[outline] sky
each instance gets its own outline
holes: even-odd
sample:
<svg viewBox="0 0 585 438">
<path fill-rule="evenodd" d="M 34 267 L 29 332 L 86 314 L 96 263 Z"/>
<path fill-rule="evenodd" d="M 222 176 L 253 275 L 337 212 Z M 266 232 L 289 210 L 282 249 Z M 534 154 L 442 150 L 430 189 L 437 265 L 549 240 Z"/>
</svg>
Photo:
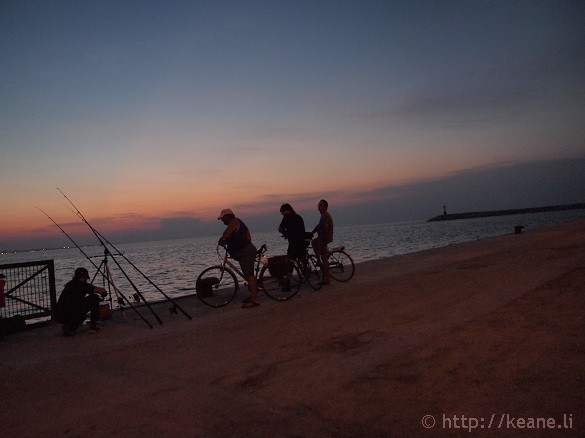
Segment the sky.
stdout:
<svg viewBox="0 0 585 438">
<path fill-rule="evenodd" d="M 288 201 L 310 224 L 318 222 L 317 202 L 327 198 L 336 226 L 427 219 L 441 213 L 445 204 L 450 213 L 585 202 L 585 3 L 581 1 L 343 1 L 147 1 L 52 1 L 4 0 L 0 2 L 0 250 L 61 246 L 69 243 L 43 211 L 72 235 L 84 240 L 88 229 L 66 205 L 61 189 L 94 227 L 117 242 L 220 234 L 224 227 L 215 219 L 222 208 L 231 208 L 257 231 L 278 227 L 280 205 Z"/>
</svg>

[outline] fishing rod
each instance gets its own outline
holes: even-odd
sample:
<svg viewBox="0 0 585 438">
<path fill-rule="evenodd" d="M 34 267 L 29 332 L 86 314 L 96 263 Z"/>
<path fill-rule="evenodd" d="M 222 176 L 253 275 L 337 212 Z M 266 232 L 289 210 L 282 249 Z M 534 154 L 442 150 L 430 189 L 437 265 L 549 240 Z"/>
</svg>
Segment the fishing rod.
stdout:
<svg viewBox="0 0 585 438">
<path fill-rule="evenodd" d="M 102 234 L 90 225 L 87 221 L 67 196 L 59 189 L 58 189 L 69 202 L 77 212 L 79 216 L 92 230 L 96 235 L 101 242 L 105 241 L 111 248 L 115 251 L 141 275 L 157 290 L 170 302 L 172 303 L 174 307 L 172 310 L 177 309 L 181 311 L 187 318 L 191 320 L 193 318 L 155 283 L 145 274 L 131 261 L 120 251 Z"/>
<path fill-rule="evenodd" d="M 108 281 L 108 284 L 112 286 L 117 296 L 122 299 L 122 303 L 125 300 L 130 307 L 130 308 L 134 310 L 147 325 L 152 329 L 153 327 L 151 323 L 138 311 L 126 297 L 122 294 L 111 280 L 109 276 L 102 272 L 101 267 L 95 264 L 91 257 L 86 254 L 83 250 L 67 232 L 57 223 L 44 211 L 38 207 L 35 207 L 40 211 L 59 228 L 64 235 L 76 246 L 85 257 L 97 270 L 96 274 L 97 276 L 97 272 L 101 273 L 103 277 Z"/>
<path fill-rule="evenodd" d="M 59 228 L 64 235 L 75 245 L 86 258 L 87 260 L 91 262 L 93 266 L 97 269 L 99 269 L 98 267 L 84 251 L 61 226 L 57 223 L 44 211 L 40 208 L 38 207 L 34 207 L 36 208 L 40 211 Z M 102 275 L 104 275 L 103 272 Z"/>
<path fill-rule="evenodd" d="M 98 231 L 98 234 L 117 252 L 121 255 L 124 260 L 128 263 L 140 274 L 154 287 L 169 301 L 173 304 L 174 308 L 180 310 L 184 315 L 190 319 L 193 318 L 182 308 L 156 284 L 145 274 L 132 262 L 122 253 Z"/>
<path fill-rule="evenodd" d="M 163 323 L 158 315 L 150 305 L 143 295 L 139 290 L 134 283 L 127 274 L 114 256 L 109 250 L 106 244 L 102 239 L 96 229 L 91 225 L 68 197 L 58 188 L 57 189 L 67 200 L 75 210 L 75 212 L 81 219 L 90 229 L 94 234 L 104 248 L 104 255 L 111 255 L 114 261 L 127 280 L 133 288 L 138 296 L 142 299 L 147 307 L 154 316 L 161 326 Z M 112 246 L 113 249 L 117 250 Z"/>
<path fill-rule="evenodd" d="M 172 313 L 176 313 L 176 309 L 180 310 L 186 317 L 191 320 L 193 318 L 167 294 L 145 274 L 130 260 L 120 251 L 100 232 L 88 224 L 94 233 L 97 233 L 100 242 L 104 241 L 119 255 L 143 277 L 151 285 L 163 295 L 168 301 L 172 303 L 174 307 L 171 310 Z M 59 189 L 58 189 L 63 195 L 71 204 L 76 211 L 73 210 L 66 205 L 73 213 L 78 215 L 83 221 L 87 223 L 79 211 L 73 204 L 69 198 Z"/>
<path fill-rule="evenodd" d="M 105 265 L 107 271 L 109 274 L 109 269 L 107 265 L 107 259 L 109 255 L 113 258 L 115 257 L 114 256 L 107 248 L 104 243 L 100 240 L 100 242 L 104 248 L 104 258 L 101 265 Z M 69 205 L 65 204 L 62 204 L 74 214 L 79 217 L 79 214 L 72 209 Z M 136 301 L 139 302 L 141 298 L 139 294 L 135 293 L 133 296 Z M 130 279 L 128 279 L 132 285 L 133 287 L 134 285 Z M 112 283 L 113 287 L 117 290 L 117 287 Z M 125 273 L 121 267 L 120 268 L 125 275 Z M 118 253 L 118 255 L 123 255 L 120 253 Z M 128 301 L 130 305 L 132 304 Z M 94 232 L 97 231 L 96 229 Z M 102 275 L 104 275 L 103 272 Z"/>
</svg>

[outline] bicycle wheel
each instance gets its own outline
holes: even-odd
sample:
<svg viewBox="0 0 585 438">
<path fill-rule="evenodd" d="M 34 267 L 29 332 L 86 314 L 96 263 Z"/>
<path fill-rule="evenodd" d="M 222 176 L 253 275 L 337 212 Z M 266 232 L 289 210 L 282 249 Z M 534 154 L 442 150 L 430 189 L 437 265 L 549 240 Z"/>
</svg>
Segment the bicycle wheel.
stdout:
<svg viewBox="0 0 585 438">
<path fill-rule="evenodd" d="M 353 260 L 349 254 L 342 250 L 333 250 L 329 255 L 328 259 L 330 266 L 330 276 L 334 279 L 340 282 L 344 282 L 348 281 L 353 277 L 355 270 L 355 266 Z"/>
<path fill-rule="evenodd" d="M 267 296 L 275 300 L 283 301 L 291 298 L 299 291 L 301 284 L 301 278 L 300 273 L 296 265 L 291 262 L 289 279 L 289 275 L 279 276 L 272 276 L 269 271 L 267 265 L 262 268 L 258 281 L 258 286 L 259 290 L 264 291 Z"/>
<path fill-rule="evenodd" d="M 317 257 L 313 255 L 309 255 L 307 258 L 307 268 L 308 272 L 305 272 L 304 276 L 305 275 L 309 284 L 312 289 L 317 290 L 321 289 L 323 286 L 323 281 L 322 283 L 323 277 L 322 272 L 318 266 L 318 262 Z"/>
<path fill-rule="evenodd" d="M 226 305 L 233 300 L 237 292 L 238 286 L 237 280 L 233 272 L 221 266 L 212 266 L 201 272 L 197 279 L 196 286 L 196 293 L 199 299 L 205 304 L 212 307 L 221 307 Z"/>
</svg>

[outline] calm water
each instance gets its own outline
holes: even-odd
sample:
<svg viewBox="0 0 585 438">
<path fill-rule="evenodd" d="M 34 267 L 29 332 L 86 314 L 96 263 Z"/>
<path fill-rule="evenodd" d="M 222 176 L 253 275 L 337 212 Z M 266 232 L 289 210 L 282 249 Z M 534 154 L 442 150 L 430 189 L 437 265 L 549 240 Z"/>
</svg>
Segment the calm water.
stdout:
<svg viewBox="0 0 585 438">
<path fill-rule="evenodd" d="M 585 217 L 585 209 L 576 211 L 554 212 L 439 222 L 413 222 L 344 227 L 336 227 L 333 246 L 344 245 L 356 262 L 377 259 L 492 236 L 512 233 L 516 225 L 524 225 L 525 231 L 544 225 L 566 222 Z M 116 245 L 117 249 L 165 293 L 172 297 L 194 293 L 195 279 L 205 267 L 217 263 L 219 259 L 216 250 L 217 239 L 222 230 L 218 229 L 218 236 Z M 79 266 L 87 267 L 91 275 L 97 271 L 77 248 L 72 248 L 0 255 L 0 264 L 52 259 L 55 263 L 58 295 L 65 283 L 70 279 L 75 268 Z M 159 300 L 164 298 L 144 277 L 120 256 L 115 256 L 121 268 L 110 257 L 108 264 L 116 285 L 126 296 L 132 295 L 134 290 L 121 271 L 126 273 L 148 300 Z M 253 240 L 258 248 L 262 242 L 267 244 L 269 255 L 285 254 L 286 243 L 277 232 L 253 233 Z M 83 250 L 97 266 L 103 261 L 103 249 L 99 247 L 87 247 Z M 101 284 L 101 279 L 96 279 L 93 284 Z"/>
</svg>

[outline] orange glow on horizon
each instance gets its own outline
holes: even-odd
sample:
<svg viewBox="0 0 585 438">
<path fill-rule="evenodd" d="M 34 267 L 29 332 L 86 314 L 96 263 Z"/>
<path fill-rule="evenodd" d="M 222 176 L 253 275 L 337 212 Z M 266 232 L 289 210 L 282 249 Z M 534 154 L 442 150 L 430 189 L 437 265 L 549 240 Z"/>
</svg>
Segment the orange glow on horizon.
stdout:
<svg viewBox="0 0 585 438">
<path fill-rule="evenodd" d="M 88 196 L 85 187 L 63 190 L 88 221 L 99 230 L 105 232 L 115 232 L 139 228 L 144 229 L 156 229 L 163 218 L 187 217 L 213 222 L 222 208 L 231 208 L 243 215 L 256 215 L 278 210 L 282 203 L 289 202 L 298 210 L 314 210 L 319 199 L 327 196 L 332 204 L 343 205 L 352 204 L 371 199 L 369 192 L 388 185 L 363 182 L 353 171 L 351 175 L 326 178 L 319 186 L 319 192 L 310 189 L 316 176 L 309 174 L 304 184 L 297 184 L 292 180 L 283 182 L 265 177 L 251 180 L 240 186 L 228 182 L 224 184 L 210 184 L 194 188 L 185 183 L 178 188 L 154 184 L 150 187 L 141 190 L 97 191 Z M 1 235 L 12 237 L 20 235 L 53 235 L 61 232 L 41 211 L 32 206 L 28 209 L 16 202 L 11 209 L 7 208 L 0 219 Z M 37 205 L 68 232 L 82 232 L 85 226 L 75 214 L 74 209 L 62 195 L 55 190 Z"/>
</svg>

